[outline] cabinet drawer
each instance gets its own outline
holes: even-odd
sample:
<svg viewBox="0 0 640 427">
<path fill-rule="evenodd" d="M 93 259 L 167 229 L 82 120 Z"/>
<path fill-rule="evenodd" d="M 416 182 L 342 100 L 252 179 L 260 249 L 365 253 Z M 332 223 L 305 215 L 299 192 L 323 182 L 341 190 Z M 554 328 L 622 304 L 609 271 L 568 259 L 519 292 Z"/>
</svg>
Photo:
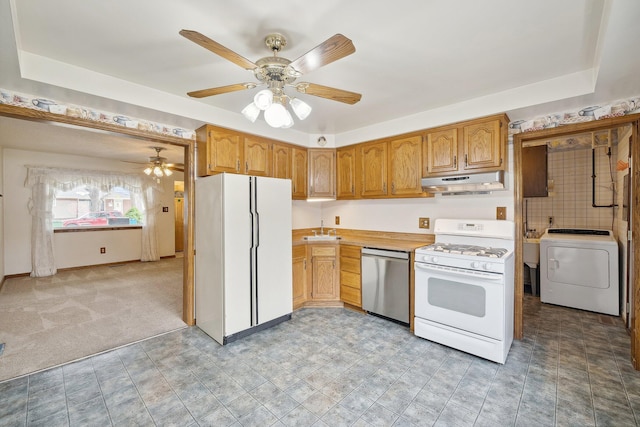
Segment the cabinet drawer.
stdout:
<svg viewBox="0 0 640 427">
<path fill-rule="evenodd" d="M 340 265 L 341 271 L 355 273 L 359 275 L 361 271 L 360 259 L 350 258 L 345 257 L 341 256 L 340 261 Z"/>
<path fill-rule="evenodd" d="M 340 252 L 341 256 L 360 259 L 361 255 L 361 249 L 359 246 L 345 245 L 341 245 L 340 248 Z"/>
<path fill-rule="evenodd" d="M 313 246 L 312 249 L 312 256 L 336 256 L 336 247 L 334 246 Z"/>
<path fill-rule="evenodd" d="M 340 281 L 341 285 L 348 286 L 359 289 L 361 289 L 361 278 L 360 274 L 357 274 L 349 272 L 341 271 L 340 274 Z"/>
<path fill-rule="evenodd" d="M 304 245 L 297 245 L 292 247 L 292 257 L 295 258 L 302 257 L 306 257 L 306 246 Z"/>
<path fill-rule="evenodd" d="M 341 290 L 340 295 L 343 302 L 350 304 L 357 307 L 361 307 L 361 294 L 360 290 L 351 287 L 345 286 L 341 286 Z"/>
</svg>

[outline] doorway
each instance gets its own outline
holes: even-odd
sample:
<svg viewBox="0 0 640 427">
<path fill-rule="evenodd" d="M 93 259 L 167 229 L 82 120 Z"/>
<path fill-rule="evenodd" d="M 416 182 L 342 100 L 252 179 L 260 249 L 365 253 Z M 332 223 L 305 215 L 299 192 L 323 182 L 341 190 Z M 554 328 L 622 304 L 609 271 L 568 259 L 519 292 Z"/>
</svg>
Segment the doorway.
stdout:
<svg viewBox="0 0 640 427">
<path fill-rule="evenodd" d="M 174 201 L 175 223 L 175 246 L 176 256 L 182 256 L 184 249 L 184 181 L 174 181 Z"/>
<path fill-rule="evenodd" d="M 640 357 L 640 347 L 637 342 L 637 316 L 635 311 L 639 309 L 633 305 L 632 295 L 640 290 L 635 269 L 639 255 L 628 249 L 633 243 L 633 239 L 627 240 L 627 229 L 636 230 L 640 214 L 637 205 L 638 201 L 630 197 L 627 206 L 628 221 L 622 221 L 624 213 L 624 185 L 625 175 L 628 181 L 627 188 L 635 188 L 639 183 L 637 167 L 632 171 L 633 159 L 638 159 L 638 149 L 631 143 L 638 138 L 638 114 L 628 116 L 573 125 L 514 135 L 514 161 L 516 228 L 516 265 L 523 267 L 516 269 L 515 296 L 515 337 L 523 338 L 522 308 L 524 295 L 524 247 L 526 231 L 539 228 L 544 229 L 554 225 L 558 227 L 577 228 L 604 228 L 613 229 L 621 246 L 620 257 L 627 261 L 620 264 L 624 272 L 621 276 L 623 301 L 622 309 L 630 327 L 632 358 L 635 369 L 640 368 L 636 362 Z M 612 150 L 607 149 L 607 144 L 611 145 L 611 140 L 604 143 L 603 151 L 611 153 L 607 167 L 611 166 L 611 175 L 599 183 L 594 178 L 594 183 L 589 182 L 589 186 L 595 186 L 595 198 L 587 200 L 589 207 L 610 214 L 581 218 L 577 222 L 573 211 L 559 218 L 555 215 L 542 214 L 542 210 L 536 210 L 534 222 L 542 222 L 541 226 L 533 226 L 531 220 L 532 209 L 525 210 L 525 202 L 532 199 L 524 197 L 523 180 L 523 147 L 535 146 L 537 141 L 554 141 L 563 140 L 567 144 L 575 143 L 579 135 L 587 135 L 591 139 L 597 133 L 621 138 L 616 141 L 618 154 L 615 158 Z M 610 187 L 611 191 L 606 195 L 598 191 L 600 185 Z M 625 162 L 626 154 L 630 151 L 629 147 L 633 147 L 630 161 Z M 555 182 L 549 182 L 550 192 L 555 191 Z M 569 190 L 575 191 L 575 184 L 570 184 Z M 588 171 L 591 175 L 591 162 Z M 596 145 L 592 139 L 590 143 Z M 591 152 L 590 147 L 585 147 Z"/>
</svg>

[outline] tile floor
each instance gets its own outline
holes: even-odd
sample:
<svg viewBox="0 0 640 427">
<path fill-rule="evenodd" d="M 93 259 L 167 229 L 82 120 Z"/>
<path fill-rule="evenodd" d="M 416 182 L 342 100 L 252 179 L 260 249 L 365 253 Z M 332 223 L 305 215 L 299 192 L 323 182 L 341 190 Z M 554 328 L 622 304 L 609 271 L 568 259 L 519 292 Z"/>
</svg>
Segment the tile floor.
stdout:
<svg viewBox="0 0 640 427">
<path fill-rule="evenodd" d="M 470 426 L 635 425 L 640 418 L 640 376 L 629 364 L 629 339 L 620 319 L 542 304 L 535 297 L 525 297 L 525 339 L 514 342 L 506 364 L 502 366 L 413 336 L 406 328 L 381 319 L 341 309 L 303 309 L 294 313 L 292 320 L 222 348 L 194 326 L 84 360 L 0 384 L 0 425 L 85 426 L 131 425 L 188 426 L 347 425 L 402 426 L 409 425 Z"/>
</svg>

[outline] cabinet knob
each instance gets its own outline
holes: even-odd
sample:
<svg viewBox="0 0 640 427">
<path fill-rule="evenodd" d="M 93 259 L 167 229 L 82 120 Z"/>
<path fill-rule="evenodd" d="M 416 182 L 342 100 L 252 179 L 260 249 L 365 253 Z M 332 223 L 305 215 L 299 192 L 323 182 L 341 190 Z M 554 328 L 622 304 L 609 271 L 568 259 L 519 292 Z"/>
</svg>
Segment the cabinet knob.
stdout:
<svg viewBox="0 0 640 427">
<path fill-rule="evenodd" d="M 392 194 L 395 194 L 395 184 L 396 183 L 392 182 L 391 189 Z"/>
<path fill-rule="evenodd" d="M 245 164 L 245 173 L 248 173 L 248 161 L 246 161 Z"/>
<path fill-rule="evenodd" d="M 236 169 L 238 173 L 240 170 L 240 162 L 241 161 L 237 160 L 237 167 Z"/>
<path fill-rule="evenodd" d="M 454 155 L 453 162 L 453 167 L 456 168 L 457 166 L 457 157 L 458 156 Z"/>
<path fill-rule="evenodd" d="M 464 158 L 465 166 L 466 168 L 468 165 L 468 156 L 466 153 Z"/>
</svg>

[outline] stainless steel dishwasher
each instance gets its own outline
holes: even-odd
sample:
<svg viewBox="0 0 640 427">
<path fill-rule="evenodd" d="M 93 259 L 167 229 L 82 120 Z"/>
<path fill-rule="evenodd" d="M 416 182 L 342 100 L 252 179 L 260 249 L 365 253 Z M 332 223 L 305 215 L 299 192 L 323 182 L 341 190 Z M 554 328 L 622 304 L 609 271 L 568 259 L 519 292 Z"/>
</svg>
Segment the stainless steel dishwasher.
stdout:
<svg viewBox="0 0 640 427">
<path fill-rule="evenodd" d="M 364 247 L 361 252 L 362 296 L 362 307 L 365 311 L 376 314 L 407 324 L 409 323 L 409 289 L 410 257 L 408 252 Z"/>
</svg>

